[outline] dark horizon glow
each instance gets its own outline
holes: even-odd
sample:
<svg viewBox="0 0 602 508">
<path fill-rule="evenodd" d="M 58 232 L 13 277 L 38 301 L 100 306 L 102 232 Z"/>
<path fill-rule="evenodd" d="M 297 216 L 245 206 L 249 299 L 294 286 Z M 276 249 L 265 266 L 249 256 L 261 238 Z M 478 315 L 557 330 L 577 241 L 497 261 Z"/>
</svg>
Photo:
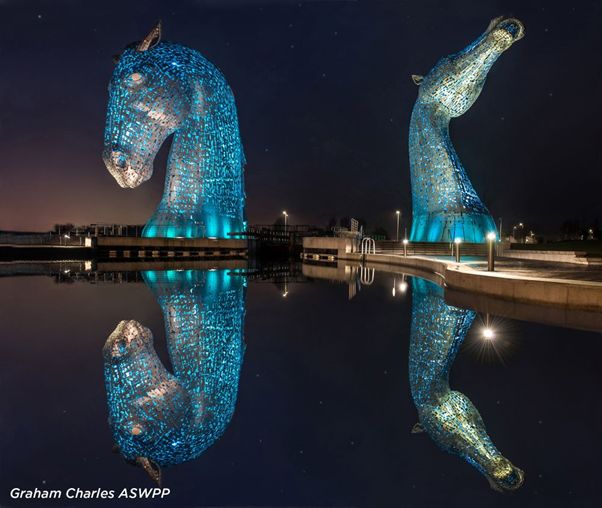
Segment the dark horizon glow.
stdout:
<svg viewBox="0 0 602 508">
<path fill-rule="evenodd" d="M 402 211 L 402 232 L 411 209 L 408 152 L 408 122 L 417 91 L 409 76 L 427 72 L 442 54 L 463 48 L 495 15 L 513 15 L 524 21 L 527 37 L 495 64 L 483 93 L 469 114 L 454 121 L 452 136 L 471 180 L 496 221 L 502 216 L 506 230 L 519 221 L 537 232 L 558 231 L 565 219 L 580 219 L 585 225 L 602 216 L 600 161 L 597 136 L 602 97 L 593 92 L 599 87 L 602 5 L 590 2 L 463 1 L 444 6 L 439 2 L 374 2 L 206 1 L 91 2 L 0 1 L 0 40 L 4 69 L 0 87 L 0 154 L 0 230 L 47 230 L 55 223 L 144 223 L 161 201 L 169 139 L 156 158 L 153 179 L 133 191 L 119 188 L 106 171 L 101 158 L 107 87 L 113 68 L 111 56 L 142 36 L 161 17 L 165 39 L 198 50 L 222 71 L 235 94 L 245 155 L 248 223 L 272 223 L 287 209 L 290 224 L 311 223 L 324 227 L 331 217 L 351 216 L 365 219 L 370 227 L 383 226 L 394 234 L 396 209 Z"/>
</svg>

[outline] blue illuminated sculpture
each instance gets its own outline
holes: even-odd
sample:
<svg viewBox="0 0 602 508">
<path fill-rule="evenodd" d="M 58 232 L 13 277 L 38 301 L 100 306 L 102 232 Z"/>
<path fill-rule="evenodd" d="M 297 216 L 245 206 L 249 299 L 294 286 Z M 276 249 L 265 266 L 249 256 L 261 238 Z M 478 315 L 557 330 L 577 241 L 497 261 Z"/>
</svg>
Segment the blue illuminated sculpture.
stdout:
<svg viewBox="0 0 602 508">
<path fill-rule="evenodd" d="M 152 332 L 134 320 L 120 322 L 103 347 L 104 372 L 109 412 L 109 421 L 116 447 L 128 462 L 139 465 L 157 482 L 161 482 L 161 468 L 196 458 L 223 434 L 234 412 L 244 351 L 243 328 L 245 301 L 244 278 L 231 275 L 227 270 L 201 271 L 159 271 L 144 272 L 145 281 L 152 289 L 161 307 L 165 322 L 167 343 L 172 372 L 166 369 L 154 351 Z"/>
<path fill-rule="evenodd" d="M 413 208 L 413 221 L 410 240 L 417 242 L 450 242 L 458 238 L 466 242 L 484 242 L 487 233 L 496 231 L 495 223 L 474 189 L 452 145 L 449 134 L 449 123 L 451 118 L 461 116 L 473 105 L 482 90 L 489 70 L 501 54 L 524 35 L 524 28 L 521 22 L 515 19 L 495 18 L 481 36 L 460 52 L 441 59 L 426 76 L 412 76 L 415 83 L 421 86 L 411 117 L 409 139 L 409 147 Z"/>
<path fill-rule="evenodd" d="M 492 488 L 499 491 L 511 491 L 519 488 L 523 483 L 524 473 L 501 454 L 496 448 L 487 433 L 482 419 L 477 409 L 465 395 L 449 387 L 449 373 L 458 351 L 470 328 L 475 316 L 475 312 L 449 306 L 444 301 L 443 290 L 432 283 L 415 277 L 412 282 L 413 293 L 411 334 L 409 360 L 409 373 L 412 396 L 418 412 L 419 421 L 411 432 L 426 432 L 441 449 L 460 456 L 479 470 L 489 481 Z"/>
<path fill-rule="evenodd" d="M 151 177 L 155 155 L 168 136 L 174 135 L 169 156 L 164 192 L 158 207 L 142 232 L 144 237 L 231 238 L 246 229 L 243 169 L 245 161 L 240 137 L 234 96 L 223 75 L 197 51 L 175 44 L 161 41 L 161 27 L 160 22 L 143 41 L 128 46 L 118 58 L 109 87 L 109 101 L 105 131 L 103 158 L 106 166 L 121 187 L 133 189 Z"/>
</svg>

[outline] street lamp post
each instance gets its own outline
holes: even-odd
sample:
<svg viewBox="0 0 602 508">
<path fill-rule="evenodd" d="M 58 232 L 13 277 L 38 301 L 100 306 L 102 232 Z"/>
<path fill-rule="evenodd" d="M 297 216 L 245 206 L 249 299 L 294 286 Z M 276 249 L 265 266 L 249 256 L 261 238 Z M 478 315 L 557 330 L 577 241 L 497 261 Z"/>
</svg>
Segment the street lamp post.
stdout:
<svg viewBox="0 0 602 508">
<path fill-rule="evenodd" d="M 493 272 L 494 270 L 495 259 L 494 250 L 494 244 L 496 240 L 496 233 L 492 232 L 487 234 L 488 252 L 488 271 Z"/>
<path fill-rule="evenodd" d="M 403 251 L 404 257 L 407 257 L 407 252 L 408 240 L 409 239 L 405 238 L 403 240 Z"/>
<path fill-rule="evenodd" d="M 460 245 L 462 241 L 460 238 L 456 238 L 454 241 L 455 247 L 455 261 L 459 263 L 460 263 L 461 259 L 460 250 Z"/>
<path fill-rule="evenodd" d="M 288 215 L 286 211 L 283 211 L 282 213 L 284 216 L 284 230 L 286 234 L 287 228 L 287 223 Z"/>
<path fill-rule="evenodd" d="M 396 210 L 396 218 L 397 222 L 396 233 L 396 241 L 399 242 L 399 235 L 400 221 L 400 217 L 401 213 L 400 210 Z"/>
</svg>

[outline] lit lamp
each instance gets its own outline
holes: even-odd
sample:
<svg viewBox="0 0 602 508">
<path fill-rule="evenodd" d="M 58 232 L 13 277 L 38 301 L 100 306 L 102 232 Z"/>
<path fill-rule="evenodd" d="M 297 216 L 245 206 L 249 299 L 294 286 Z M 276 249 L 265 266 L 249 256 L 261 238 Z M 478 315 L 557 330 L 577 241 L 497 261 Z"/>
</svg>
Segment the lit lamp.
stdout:
<svg viewBox="0 0 602 508">
<path fill-rule="evenodd" d="M 462 243 L 462 239 L 460 238 L 455 238 L 454 242 L 455 246 L 455 261 L 459 263 L 460 263 L 461 259 L 460 252 L 460 244 Z"/>
<path fill-rule="evenodd" d="M 400 214 L 401 214 L 400 210 L 396 210 L 396 218 L 397 222 L 396 233 L 396 241 L 399 242 L 399 236 L 400 218 Z"/>
<path fill-rule="evenodd" d="M 403 241 L 403 249 L 404 257 L 407 257 L 407 247 L 409 242 L 407 238 L 404 238 Z"/>
<path fill-rule="evenodd" d="M 284 230 L 286 234 L 287 227 L 287 223 L 288 215 L 286 211 L 283 211 L 282 213 L 284 216 Z"/>
<path fill-rule="evenodd" d="M 496 232 L 491 232 L 486 235 L 488 246 L 488 271 L 493 272 L 494 270 L 495 259 L 494 250 L 494 246 L 496 239 Z"/>
</svg>

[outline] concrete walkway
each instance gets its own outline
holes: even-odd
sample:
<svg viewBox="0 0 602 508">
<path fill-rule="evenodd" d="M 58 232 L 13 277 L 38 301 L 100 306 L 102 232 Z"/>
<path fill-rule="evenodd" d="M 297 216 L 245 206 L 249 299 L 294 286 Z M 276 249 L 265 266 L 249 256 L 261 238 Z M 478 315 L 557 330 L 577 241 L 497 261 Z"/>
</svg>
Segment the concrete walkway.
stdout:
<svg viewBox="0 0 602 508">
<path fill-rule="evenodd" d="M 496 260 L 495 266 L 497 272 L 511 274 L 519 276 L 541 278 L 564 279 L 569 280 L 598 282 L 602 283 L 602 266 L 577 265 L 563 264 L 541 261 L 522 260 L 506 258 Z M 481 260 L 470 263 L 470 266 L 478 270 L 487 270 L 487 264 L 485 260 Z"/>
</svg>

